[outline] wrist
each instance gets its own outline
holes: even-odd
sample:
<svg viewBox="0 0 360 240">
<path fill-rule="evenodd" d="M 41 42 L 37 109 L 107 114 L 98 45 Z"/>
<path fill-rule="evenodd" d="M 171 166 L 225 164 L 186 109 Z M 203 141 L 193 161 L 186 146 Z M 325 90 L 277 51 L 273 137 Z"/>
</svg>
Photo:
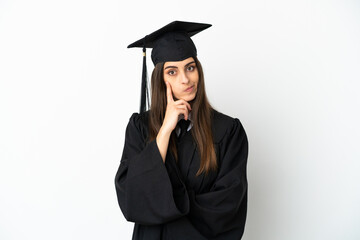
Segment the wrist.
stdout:
<svg viewBox="0 0 360 240">
<path fill-rule="evenodd" d="M 172 130 L 163 126 L 162 126 L 159 131 L 157 137 L 159 137 L 159 136 L 163 138 L 165 137 L 166 138 L 170 138 L 170 137 Z"/>
</svg>

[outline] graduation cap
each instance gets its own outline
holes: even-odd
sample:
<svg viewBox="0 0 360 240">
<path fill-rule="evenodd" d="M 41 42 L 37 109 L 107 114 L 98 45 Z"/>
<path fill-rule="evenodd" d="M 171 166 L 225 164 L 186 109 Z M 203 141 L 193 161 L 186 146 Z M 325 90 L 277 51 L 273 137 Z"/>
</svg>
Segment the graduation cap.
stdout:
<svg viewBox="0 0 360 240">
<path fill-rule="evenodd" d="M 141 94 L 140 113 L 146 111 L 148 101 L 147 78 L 146 55 L 146 48 L 152 48 L 151 58 L 154 65 L 161 62 L 174 61 L 181 61 L 188 58 L 197 56 L 197 50 L 191 38 L 194 35 L 212 26 L 211 24 L 178 21 L 174 21 L 167 25 L 137 41 L 129 45 L 128 48 L 138 47 L 143 49 L 143 68 L 142 75 Z"/>
</svg>

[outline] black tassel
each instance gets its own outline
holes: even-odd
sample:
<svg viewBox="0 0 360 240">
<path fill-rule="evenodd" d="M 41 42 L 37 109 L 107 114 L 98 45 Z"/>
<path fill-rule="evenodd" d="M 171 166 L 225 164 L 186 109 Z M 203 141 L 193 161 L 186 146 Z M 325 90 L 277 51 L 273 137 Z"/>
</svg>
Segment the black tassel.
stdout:
<svg viewBox="0 0 360 240">
<path fill-rule="evenodd" d="M 147 85 L 147 74 L 146 55 L 146 37 L 144 38 L 143 53 L 143 64 L 142 75 L 141 92 L 140 109 L 140 113 L 142 113 L 146 111 L 148 107 L 149 103 L 149 95 Z"/>
</svg>

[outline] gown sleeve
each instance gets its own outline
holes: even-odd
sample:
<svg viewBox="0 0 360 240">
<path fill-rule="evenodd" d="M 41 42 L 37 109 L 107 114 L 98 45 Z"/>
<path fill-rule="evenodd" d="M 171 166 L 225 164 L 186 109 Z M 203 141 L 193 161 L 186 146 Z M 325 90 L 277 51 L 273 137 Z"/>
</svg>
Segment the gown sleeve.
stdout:
<svg viewBox="0 0 360 240">
<path fill-rule="evenodd" d="M 219 144 L 219 157 L 218 162 L 219 164 L 218 175 L 209 192 L 197 194 L 189 188 L 188 192 L 191 206 L 189 214 L 191 223 L 205 236 L 209 238 L 220 237 L 232 232 L 239 236 L 243 234 L 245 223 L 247 208 L 247 183 L 246 168 L 248 152 L 248 143 L 246 134 L 239 120 L 233 118 L 233 126 L 228 129 L 223 139 Z"/>
<path fill-rule="evenodd" d="M 173 187 L 155 140 L 146 143 L 145 128 L 140 115 L 135 112 L 131 117 L 126 130 L 124 149 L 119 168 L 116 174 L 115 180 L 115 184 L 119 205 L 126 219 L 130 221 L 145 225 L 152 225 L 165 223 L 181 217 L 187 215 L 189 211 L 189 198 L 187 193 L 183 191 L 185 187 L 179 180 L 180 186 Z"/>
</svg>

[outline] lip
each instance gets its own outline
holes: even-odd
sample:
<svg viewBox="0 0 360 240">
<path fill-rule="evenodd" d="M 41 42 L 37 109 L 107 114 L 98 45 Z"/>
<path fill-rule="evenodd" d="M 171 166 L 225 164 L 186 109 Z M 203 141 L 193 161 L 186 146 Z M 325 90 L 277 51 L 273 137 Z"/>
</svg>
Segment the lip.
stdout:
<svg viewBox="0 0 360 240">
<path fill-rule="evenodd" d="M 190 87 L 185 90 L 185 92 L 192 92 L 193 88 L 194 90 L 194 85 Z"/>
</svg>

